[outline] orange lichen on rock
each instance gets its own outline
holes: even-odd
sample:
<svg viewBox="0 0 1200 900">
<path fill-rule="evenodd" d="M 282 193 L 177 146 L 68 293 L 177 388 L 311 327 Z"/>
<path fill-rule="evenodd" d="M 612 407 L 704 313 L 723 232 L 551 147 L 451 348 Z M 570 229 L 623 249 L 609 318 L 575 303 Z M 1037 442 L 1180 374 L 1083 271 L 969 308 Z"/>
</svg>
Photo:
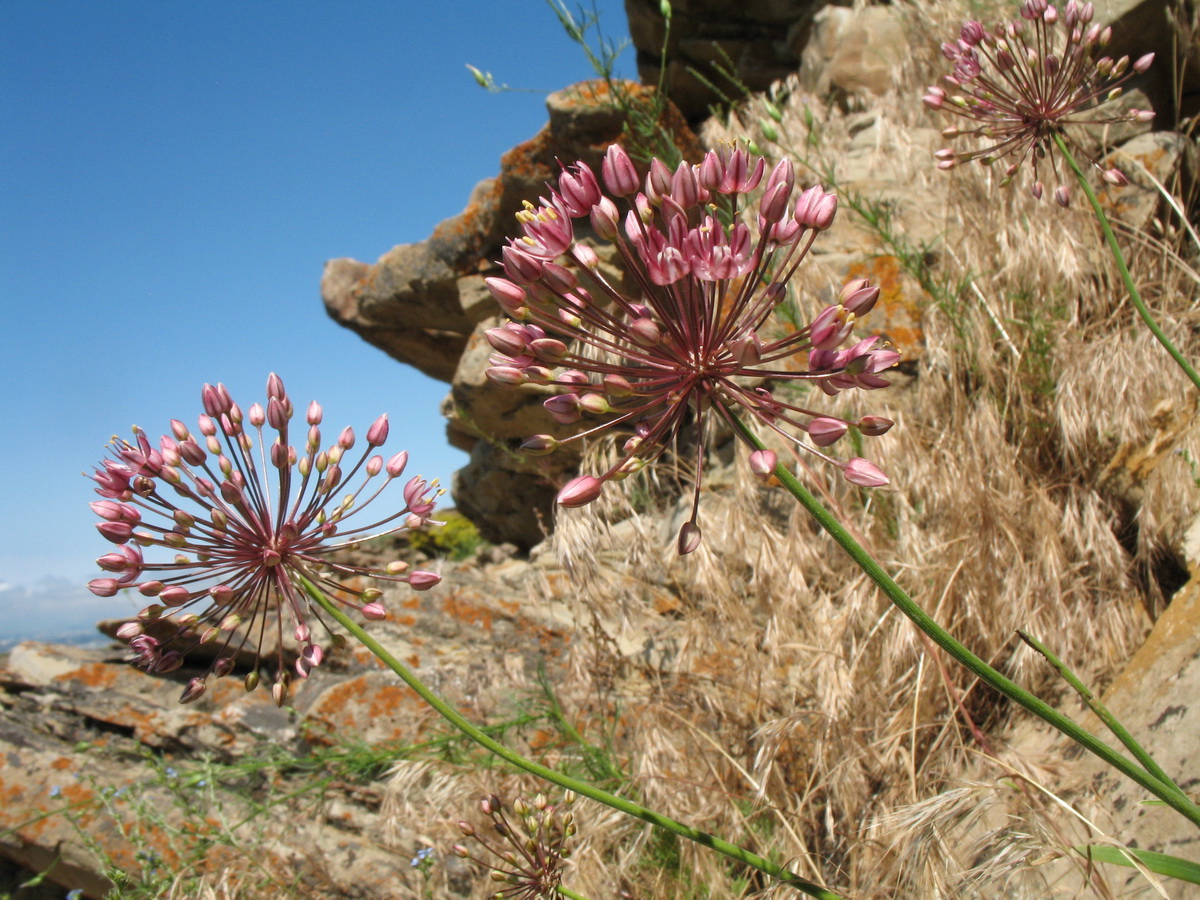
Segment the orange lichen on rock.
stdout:
<svg viewBox="0 0 1200 900">
<path fill-rule="evenodd" d="M 447 615 L 459 621 L 491 631 L 493 627 L 493 611 L 482 605 L 460 597 L 458 592 L 452 592 L 443 598 L 442 609 Z"/>
<path fill-rule="evenodd" d="M 867 331 L 880 335 L 900 349 L 916 349 L 924 346 L 925 338 L 920 323 L 928 298 L 911 277 L 903 269 L 899 260 L 894 255 L 879 255 L 851 265 L 847 280 L 866 278 L 881 291 L 875 307 L 864 319 Z"/>
<path fill-rule="evenodd" d="M 106 688 L 113 687 L 118 681 L 118 672 L 113 666 L 105 663 L 97 662 L 86 664 L 77 669 L 54 676 L 55 680 L 61 682 L 74 681 L 88 688 Z"/>
<path fill-rule="evenodd" d="M 405 685 L 377 685 L 366 676 L 360 676 L 349 680 L 329 690 L 322 702 L 313 712 L 319 712 L 326 709 L 352 710 L 358 715 L 373 719 L 395 713 L 404 707 L 421 708 L 425 704 L 414 691 Z"/>
</svg>

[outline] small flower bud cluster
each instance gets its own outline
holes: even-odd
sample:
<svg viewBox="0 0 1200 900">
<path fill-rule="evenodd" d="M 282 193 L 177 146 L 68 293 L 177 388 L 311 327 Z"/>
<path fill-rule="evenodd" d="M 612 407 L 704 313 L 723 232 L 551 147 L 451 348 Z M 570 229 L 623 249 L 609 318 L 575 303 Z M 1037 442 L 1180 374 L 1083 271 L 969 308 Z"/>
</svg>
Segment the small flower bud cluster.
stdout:
<svg viewBox="0 0 1200 900">
<path fill-rule="evenodd" d="M 96 561 L 107 574 L 88 583 L 92 593 L 106 598 L 128 588 L 154 601 L 116 633 L 130 646 L 134 661 L 155 673 L 179 669 L 189 648 L 206 643 L 220 648 L 207 674 L 189 680 L 180 702 L 194 701 L 206 691 L 207 677 L 229 675 L 240 650 L 261 651 L 268 628 L 277 632 L 273 699 L 282 706 L 293 674 L 303 679 L 323 660 L 325 651 L 314 637 L 309 618 L 325 626 L 305 589 L 311 585 L 372 620 L 387 616 L 378 587 L 357 588 L 348 583 L 362 577 L 407 584 L 418 591 L 438 584 L 441 576 L 408 569 L 401 560 L 382 571 L 331 561 L 329 555 L 375 537 L 423 525 L 433 513 L 437 488 L 414 476 L 403 487 L 404 509 L 358 527 L 346 528 L 346 520 L 368 507 L 404 470 L 409 455 L 401 451 L 386 461 L 373 451 L 386 442 L 390 428 L 385 414 L 369 427 L 361 456 L 352 463 L 345 457 L 358 441 L 352 429 L 346 427 L 329 446 L 322 448 L 322 408 L 314 402 L 308 407 L 299 447 L 289 443 L 294 408 L 279 377 L 273 373 L 268 380 L 266 407 L 256 403 L 244 412 L 223 386 L 204 385 L 196 434 L 178 419 L 156 445 L 136 426 L 133 442 L 113 437 L 112 454 L 91 475 L 101 499 L 90 505 L 101 520 L 95 527 L 116 548 Z M 284 661 L 285 632 L 295 640 L 299 655 L 291 668 Z M 164 548 L 170 559 L 153 562 L 143 557 L 148 548 Z M 248 691 L 259 685 L 259 660 L 244 680 Z M 274 440 L 264 439 L 264 426 L 275 432 Z M 361 474 L 359 486 L 348 487 Z"/>
<path fill-rule="evenodd" d="M 493 793 L 480 801 L 480 809 L 490 821 L 490 828 L 480 830 L 466 820 L 458 823 L 460 832 L 485 850 L 486 859 L 474 855 L 465 844 L 454 845 L 450 851 L 460 858 L 472 860 L 490 871 L 489 878 L 497 887 L 491 897 L 524 900 L 549 900 L 558 896 L 558 888 L 562 881 L 564 864 L 571 854 L 566 842 L 577 830 L 571 808 L 576 796 L 571 792 L 567 792 L 560 807 L 551 806 L 541 793 L 531 799 L 516 798 L 511 807 L 517 826 L 507 816 L 500 798 Z M 503 843 L 495 843 L 492 834 L 502 837 Z"/>
<path fill-rule="evenodd" d="M 1003 184 L 1008 185 L 1027 160 L 1034 172 L 1030 192 L 1039 199 L 1045 191 L 1039 170 L 1047 158 L 1058 184 L 1053 193 L 1059 205 L 1069 205 L 1069 193 L 1055 161 L 1055 134 L 1069 140 L 1067 126 L 1153 120 L 1153 111 L 1133 109 L 1121 114 L 1099 114 L 1095 108 L 1120 96 L 1126 80 L 1149 69 L 1155 54 L 1146 54 L 1131 63 L 1129 56 L 1116 60 L 1101 54 L 1112 38 L 1112 28 L 1093 23 L 1094 4 L 1069 0 L 1061 11 L 1044 0 L 1023 0 L 1019 18 L 990 30 L 974 20 L 963 25 L 957 41 L 942 44 L 943 55 L 954 64 L 953 74 L 942 77 L 946 86 L 929 87 L 923 99 L 928 107 L 956 115 L 969 124 L 945 128 L 943 135 L 948 138 L 973 137 L 984 145 L 974 150 L 939 149 L 934 155 L 939 168 L 948 169 L 973 159 L 990 166 L 1000 161 L 1004 166 Z M 1117 168 L 1101 169 L 1102 178 L 1110 184 L 1126 184 L 1126 178 Z"/>
<path fill-rule="evenodd" d="M 847 285 L 838 302 L 820 311 L 806 327 L 790 330 L 768 326 L 773 312 L 786 299 L 788 282 L 816 239 L 834 221 L 838 198 L 818 185 L 799 190 L 791 161 L 783 160 L 768 170 L 766 160 L 738 147 L 709 152 L 698 166 L 682 163 L 673 169 L 654 158 L 644 180 L 620 145 L 610 146 L 598 176 L 582 161 L 565 169 L 548 197 L 517 214 L 524 234 L 502 249 L 505 276 L 486 279 L 491 293 L 512 321 L 486 332 L 494 353 L 486 376 L 498 386 L 544 385 L 558 389 L 543 405 L 556 422 L 569 426 L 588 416 L 606 420 L 561 441 L 547 434 L 530 437 L 522 448 L 535 456 L 619 424 L 632 431 L 620 461 L 601 476 L 582 475 L 562 487 L 557 502 L 571 508 L 596 500 L 605 482 L 633 474 L 674 445 L 684 429 L 694 429 L 698 471 L 692 515 L 680 534 L 679 551 L 693 551 L 701 539 L 696 517 L 708 421 L 750 415 L 796 445 L 838 467 L 849 481 L 861 485 L 886 484 L 886 476 L 865 459 L 842 460 L 822 450 L 859 423 L 838 420 L 775 396 L 772 382 L 808 382 L 831 394 L 850 389 L 871 390 L 888 385 L 880 374 L 896 364 L 899 355 L 873 336 L 844 351 L 858 318 L 870 311 L 880 292 L 863 279 Z M 624 293 L 601 272 L 594 249 L 576 240 L 574 220 L 584 220 L 595 234 L 615 244 L 638 290 Z M 872 417 L 872 434 L 883 434 L 882 417 Z M 743 221 L 743 211 L 756 215 L 756 232 Z M 822 424 L 838 421 L 840 433 Z M 797 363 L 807 353 L 808 369 Z"/>
</svg>

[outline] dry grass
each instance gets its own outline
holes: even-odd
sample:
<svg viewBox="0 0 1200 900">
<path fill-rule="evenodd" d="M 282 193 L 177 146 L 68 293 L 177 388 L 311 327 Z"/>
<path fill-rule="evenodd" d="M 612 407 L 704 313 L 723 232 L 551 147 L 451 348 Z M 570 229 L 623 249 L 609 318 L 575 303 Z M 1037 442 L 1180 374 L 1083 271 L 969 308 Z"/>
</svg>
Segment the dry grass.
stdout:
<svg viewBox="0 0 1200 900">
<path fill-rule="evenodd" d="M 1062 868 L 1043 866 L 1088 832 L 1049 790 L 1065 768 L 1059 745 L 1018 740 L 1013 711 L 920 636 L 780 490 L 760 486 L 714 458 L 700 515 L 705 541 L 695 555 L 676 559 L 673 540 L 688 502 L 672 503 L 672 474 L 661 467 L 652 481 L 632 479 L 594 507 L 561 515 L 553 546 L 578 587 L 578 633 L 561 696 L 583 720 L 617 722 L 615 755 L 630 775 L 629 792 L 653 808 L 791 863 L 796 872 L 857 897 L 1046 897 Z M 938 174 L 929 163 L 931 120 L 916 99 L 937 70 L 937 40 L 956 31 L 965 9 L 958 3 L 920 4 L 910 10 L 914 34 L 929 35 L 893 91 L 873 107 L 880 144 L 860 160 L 866 172 L 876 162 L 903 184 L 891 227 L 935 242 L 932 278 L 955 289 L 925 302 L 919 358 L 892 390 L 843 400 L 898 419 L 875 458 L 893 475 L 894 488 L 866 495 L 798 459 L 803 475 L 909 591 L 968 646 L 1029 688 L 1064 702 L 1061 686 L 1013 634 L 1020 627 L 1044 639 L 1086 682 L 1102 687 L 1135 649 L 1162 603 L 1184 528 L 1200 507 L 1200 491 L 1187 460 L 1200 460 L 1200 437 L 1185 382 L 1134 317 L 1086 208 L 1061 211 L 1017 191 L 999 192 L 978 168 Z M 770 887 L 694 846 L 664 849 L 643 828 L 593 806 L 583 811 L 584 849 L 569 885 L 592 898 L 741 897 Z M 1151 307 L 1188 357 L 1197 359 L 1195 250 L 1185 228 L 1127 231 L 1132 263 Z M 844 157 L 854 141 L 851 116 L 793 90 L 783 101 L 782 145 L 798 146 L 815 172 Z M 727 129 L 711 125 L 707 142 L 751 136 L 763 110 L 751 102 Z M 844 274 L 814 256 L 798 286 L 806 296 L 838 283 Z M 417 792 L 433 817 L 462 786 Z M 806 106 L 821 125 L 820 145 L 807 145 Z M 869 241 L 844 204 L 838 225 Z M 1114 896 L 1101 877 L 1091 878 L 1091 896 Z"/>
</svg>

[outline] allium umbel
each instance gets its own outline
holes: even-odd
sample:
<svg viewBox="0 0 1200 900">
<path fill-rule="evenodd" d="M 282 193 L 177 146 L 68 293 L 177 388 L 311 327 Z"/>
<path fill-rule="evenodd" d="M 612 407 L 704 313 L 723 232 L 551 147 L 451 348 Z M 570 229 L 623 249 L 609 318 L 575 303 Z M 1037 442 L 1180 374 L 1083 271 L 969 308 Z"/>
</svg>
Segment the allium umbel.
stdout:
<svg viewBox="0 0 1200 900">
<path fill-rule="evenodd" d="M 882 435 L 893 423 L 875 415 L 853 422 L 810 408 L 799 394 L 779 395 L 775 381 L 818 387 L 826 394 L 888 386 L 881 374 L 896 363 L 899 355 L 874 336 L 845 347 L 857 318 L 871 309 L 880 292 L 863 279 L 847 284 L 838 302 L 821 310 L 808 325 L 791 331 L 769 324 L 774 310 L 787 299 L 787 284 L 820 232 L 832 225 L 838 201 L 818 185 L 797 192 L 792 164 L 784 159 L 767 174 L 765 161 L 740 148 L 709 152 L 699 166 L 682 163 L 673 171 L 656 158 L 643 182 L 626 153 L 617 144 L 608 149 L 599 178 L 582 162 L 565 169 L 549 196 L 518 215 L 525 233 L 502 250 L 506 278 L 488 278 L 490 292 L 513 320 L 486 335 L 495 352 L 487 376 L 498 385 L 546 384 L 559 390 L 543 404 L 559 423 L 570 424 L 589 414 L 605 420 L 561 442 L 546 434 L 527 439 L 522 449 L 536 455 L 620 424 L 631 432 L 619 461 L 603 474 L 578 476 L 559 490 L 558 503 L 571 508 L 595 501 L 605 481 L 626 477 L 657 458 L 689 428 L 695 433 L 696 483 L 691 515 L 680 534 L 680 553 L 693 551 L 701 539 L 696 521 L 707 426 L 711 417 L 728 422 L 748 414 L 769 429 L 836 467 L 853 483 L 869 487 L 888 483 L 885 475 L 866 459 L 841 460 L 824 450 L 855 426 L 863 435 Z M 592 247 L 576 239 L 574 220 L 587 220 L 595 234 L 614 243 L 636 288 L 626 294 L 606 276 Z M 741 219 L 748 195 L 760 188 L 755 231 Z M 751 464 L 759 475 L 774 468 L 774 453 L 761 450 Z M 795 358 L 807 352 L 806 370 Z"/>
<path fill-rule="evenodd" d="M 565 844 L 577 831 L 571 808 L 576 796 L 568 791 L 560 808 L 553 807 L 541 793 L 530 800 L 518 797 L 511 805 L 520 827 L 515 827 L 505 814 L 503 802 L 494 793 L 482 799 L 480 809 L 491 820 L 491 828 L 505 843 L 494 844 L 472 824 L 464 821 L 458 823 L 460 832 L 480 845 L 490 858 L 483 859 L 475 856 L 467 846 L 459 844 L 450 848 L 457 857 L 474 861 L 490 870 L 490 879 L 498 888 L 489 896 L 511 900 L 548 900 L 560 896 L 559 889 L 570 850 Z"/>
<path fill-rule="evenodd" d="M 1134 61 L 1095 55 L 1110 43 L 1112 29 L 1092 23 L 1094 4 L 1069 0 L 1061 12 L 1044 0 L 1023 0 L 1018 20 L 1001 24 L 991 31 L 975 20 L 962 25 L 958 41 L 942 44 L 943 55 L 955 64 L 953 74 L 942 77 L 950 92 L 939 86 L 929 87 L 923 99 L 928 107 L 956 114 L 969 124 L 946 128 L 942 135 L 948 138 L 970 137 L 980 139 L 983 145 L 973 150 L 941 149 L 934 154 L 940 168 L 947 169 L 974 159 L 986 165 L 1005 162 L 1004 184 L 1008 184 L 1028 159 L 1033 170 L 1032 194 L 1040 199 L 1044 190 L 1039 169 L 1047 158 L 1057 183 L 1054 198 L 1065 207 L 1070 197 L 1056 164 L 1054 134 L 1070 141 L 1066 126 L 1152 120 L 1154 112 L 1132 108 L 1126 113 L 1098 114 L 1095 108 L 1120 96 L 1127 79 L 1148 70 L 1155 54 L 1147 54 Z M 1101 172 L 1108 183 L 1125 184 L 1125 176 L 1115 167 Z"/>
<path fill-rule="evenodd" d="M 299 648 L 293 671 L 303 679 L 325 654 L 312 629 L 317 624 L 334 637 L 303 588 L 304 581 L 371 620 L 386 616 L 379 588 L 358 586 L 363 578 L 406 583 L 418 591 L 434 586 L 441 576 L 408 569 L 400 560 L 380 571 L 335 561 L 329 556 L 372 538 L 425 524 L 433 512 L 436 487 L 415 476 L 403 487 L 404 509 L 350 529 L 346 520 L 368 507 L 406 468 L 406 451 L 387 459 L 372 452 L 386 442 L 390 425 L 384 414 L 368 430 L 362 455 L 350 465 L 344 459 L 358 441 L 349 427 L 322 449 L 322 408 L 315 402 L 308 406 L 300 449 L 290 444 L 293 406 L 278 375 L 268 378 L 266 407 L 256 403 L 243 413 L 223 385 L 204 385 L 197 435 L 178 419 L 156 445 L 135 425 L 133 443 L 114 437 L 111 454 L 91 476 L 102 499 L 90 505 L 101 520 L 96 529 L 117 548 L 96 561 L 110 575 L 92 580 L 88 588 L 98 596 L 112 596 L 126 587 L 156 601 L 118 631 L 139 664 L 154 672 L 168 672 L 182 665 L 186 652 L 200 643 L 219 648 L 208 674 L 189 680 L 180 702 L 194 701 L 204 693 L 208 675 L 228 675 L 239 652 L 253 652 L 257 663 L 244 682 L 248 691 L 258 686 L 258 659 L 274 630 L 275 678 L 271 694 L 281 705 L 292 676 L 284 659 L 284 634 L 291 634 Z M 173 624 L 174 634 L 163 641 L 147 633 L 147 623 L 161 618 Z M 157 547 L 174 556 L 168 561 L 147 561 L 142 551 Z M 357 488 L 348 487 L 361 474 Z"/>
</svg>

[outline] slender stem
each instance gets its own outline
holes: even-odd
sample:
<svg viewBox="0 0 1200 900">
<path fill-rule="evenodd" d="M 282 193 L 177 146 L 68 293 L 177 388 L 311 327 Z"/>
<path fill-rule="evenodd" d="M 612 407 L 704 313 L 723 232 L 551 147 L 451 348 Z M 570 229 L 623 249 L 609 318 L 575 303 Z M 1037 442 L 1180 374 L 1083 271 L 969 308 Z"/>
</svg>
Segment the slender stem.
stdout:
<svg viewBox="0 0 1200 900">
<path fill-rule="evenodd" d="M 1018 630 L 1018 634 L 1022 640 L 1045 658 L 1048 662 L 1081 697 L 1090 709 L 1109 729 L 1134 756 L 1146 771 L 1181 794 L 1183 792 L 1101 701 L 1097 699 L 1089 688 L 1052 652 L 1039 641 L 1024 631 Z"/>
<path fill-rule="evenodd" d="M 301 584 L 307 595 L 399 677 L 427 703 L 453 725 L 478 744 L 518 768 L 617 810 L 716 851 L 738 862 L 756 869 L 789 886 L 820 900 L 845 900 L 840 895 L 801 878 L 762 857 L 735 845 L 547 767 L 527 759 L 494 740 L 430 690 L 423 682 L 348 616 L 339 605 L 331 601 L 312 583 L 301 576 Z"/>
<path fill-rule="evenodd" d="M 576 892 L 560 885 L 554 889 L 562 896 L 568 898 L 568 900 L 587 900 L 587 898 Z"/>
<path fill-rule="evenodd" d="M 1061 135 L 1055 132 L 1053 136 L 1059 150 L 1075 174 L 1080 185 L 1091 204 L 1130 296 L 1132 302 L 1151 333 L 1171 356 L 1196 387 L 1200 389 L 1200 376 L 1167 337 L 1150 314 L 1134 282 L 1106 215 L 1088 181 Z"/>
<path fill-rule="evenodd" d="M 990 666 L 942 628 L 893 580 L 871 556 L 782 463 L 776 463 L 775 474 L 783 485 L 836 541 L 898 609 L 922 631 L 960 663 L 998 691 L 1039 717 L 1159 798 L 1200 827 L 1200 808 L 1170 784 L 1161 781 L 1130 761 L 1064 715 Z M 760 440 L 736 417 L 730 416 L 742 439 L 755 449 L 766 449 Z"/>
</svg>

